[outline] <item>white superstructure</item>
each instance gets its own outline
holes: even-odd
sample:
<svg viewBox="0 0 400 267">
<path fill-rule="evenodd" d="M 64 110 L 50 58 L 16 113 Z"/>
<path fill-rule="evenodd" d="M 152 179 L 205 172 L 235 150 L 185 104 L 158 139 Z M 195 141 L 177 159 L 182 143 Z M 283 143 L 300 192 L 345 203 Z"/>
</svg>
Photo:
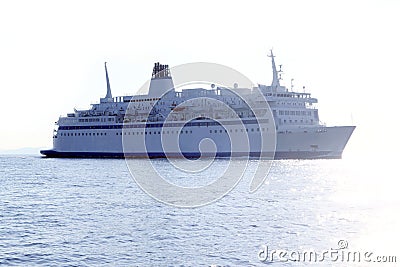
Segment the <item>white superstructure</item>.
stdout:
<svg viewBox="0 0 400 267">
<path fill-rule="evenodd" d="M 224 157 L 247 154 L 254 156 L 260 156 L 260 134 L 274 132 L 276 136 L 275 159 L 326 158 L 340 158 L 347 142 L 356 126 L 344 126 L 326 127 L 320 123 L 318 109 L 313 106 L 318 101 L 308 93 L 291 92 L 285 87 L 280 85 L 280 76 L 271 50 L 273 77 L 271 86 L 259 85 L 255 88 L 240 89 L 253 102 L 256 88 L 264 96 L 272 113 L 273 119 L 261 118 L 262 126 L 255 111 L 249 108 L 243 100 L 234 93 L 239 88 L 230 88 L 218 87 L 210 89 L 198 88 L 176 91 L 168 66 L 155 63 L 148 93 L 143 95 L 112 97 L 107 68 L 105 63 L 107 94 L 98 104 L 93 104 L 89 110 L 76 110 L 65 117 L 59 117 L 53 137 L 53 150 L 41 150 L 42 154 L 51 157 L 116 157 L 133 156 L 166 157 L 162 141 L 178 136 L 180 153 L 187 157 L 200 157 L 199 144 L 203 139 L 212 139 L 216 147 L 216 156 Z M 249 138 L 249 151 L 242 150 L 232 152 L 229 136 L 244 130 Z M 216 103 L 211 103 L 214 98 L 235 111 L 231 114 Z M 233 119 L 240 116 L 241 128 Z M 128 145 L 122 141 L 129 137 L 130 141 Z M 214 119 L 220 119 L 225 127 Z"/>
</svg>

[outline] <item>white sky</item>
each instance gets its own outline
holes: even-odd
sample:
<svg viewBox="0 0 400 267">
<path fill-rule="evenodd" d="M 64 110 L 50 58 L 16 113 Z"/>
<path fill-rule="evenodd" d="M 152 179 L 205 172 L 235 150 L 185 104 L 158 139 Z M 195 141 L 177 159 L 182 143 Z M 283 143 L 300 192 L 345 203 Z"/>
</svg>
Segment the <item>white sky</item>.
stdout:
<svg viewBox="0 0 400 267">
<path fill-rule="evenodd" d="M 214 62 L 226 65 L 241 72 L 256 82 L 269 84 L 272 77 L 270 59 L 266 56 L 269 48 L 274 48 L 277 64 L 282 64 L 287 86 L 294 77 L 295 89 L 302 91 L 301 86 L 306 85 L 306 90 L 319 99 L 320 119 L 330 125 L 351 125 L 351 116 L 358 127 L 350 142 L 348 149 L 361 153 L 365 151 L 400 148 L 397 136 L 398 124 L 400 52 L 399 28 L 400 22 L 400 2 L 394 0 L 354 1 L 242 1 L 238 4 L 233 1 L 81 1 L 37 1 L 0 1 L 0 43 L 1 107 L 0 150 L 27 147 L 51 147 L 53 125 L 60 115 L 72 112 L 74 108 L 87 108 L 106 93 L 103 61 L 108 61 L 113 96 L 133 93 L 150 77 L 153 63 L 157 61 L 171 66 L 198 61 Z"/>
</svg>

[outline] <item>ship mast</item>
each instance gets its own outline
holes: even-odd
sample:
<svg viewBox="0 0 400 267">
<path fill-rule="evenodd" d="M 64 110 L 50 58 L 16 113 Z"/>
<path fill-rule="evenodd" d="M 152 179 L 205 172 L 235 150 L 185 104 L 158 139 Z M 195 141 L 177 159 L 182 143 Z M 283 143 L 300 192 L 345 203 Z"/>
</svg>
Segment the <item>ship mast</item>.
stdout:
<svg viewBox="0 0 400 267">
<path fill-rule="evenodd" d="M 106 75 L 107 89 L 107 93 L 105 97 L 106 98 L 110 98 L 108 99 L 112 98 L 111 88 L 110 85 L 108 73 L 106 64 L 108 63 L 106 62 L 104 63 Z"/>
<path fill-rule="evenodd" d="M 280 78 L 278 76 L 278 72 L 281 72 L 277 70 L 275 62 L 273 52 L 271 48 L 270 52 L 270 56 L 269 54 L 268 57 L 271 57 L 272 61 L 273 78 L 272 82 L 271 87 L 275 89 L 279 87 L 280 87 L 280 81 L 279 83 Z"/>
</svg>

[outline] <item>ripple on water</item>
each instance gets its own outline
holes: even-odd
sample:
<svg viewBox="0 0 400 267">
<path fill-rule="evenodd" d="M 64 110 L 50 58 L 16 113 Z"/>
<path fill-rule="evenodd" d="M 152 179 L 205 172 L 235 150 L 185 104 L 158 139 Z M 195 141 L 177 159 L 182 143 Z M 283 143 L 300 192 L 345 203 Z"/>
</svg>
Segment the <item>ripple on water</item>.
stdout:
<svg viewBox="0 0 400 267">
<path fill-rule="evenodd" d="M 0 264 L 28 266 L 36 265 L 55 266 L 65 265 L 92 266 L 110 265 L 123 266 L 193 266 L 217 264 L 223 266 L 258 266 L 257 252 L 262 244 L 268 245 L 273 249 L 296 249 L 307 247 L 323 250 L 333 247 L 339 239 L 360 240 L 366 229 L 377 229 L 386 222 L 393 227 L 395 220 L 390 213 L 391 198 L 385 201 L 385 216 L 380 223 L 374 219 L 372 226 L 370 215 L 378 211 L 382 213 L 381 206 L 371 207 L 366 204 L 370 195 L 361 190 L 355 196 L 349 194 L 351 187 L 360 182 L 361 177 L 354 165 L 339 160 L 287 161 L 278 161 L 274 163 L 265 185 L 252 195 L 248 191 L 250 180 L 245 178 L 225 197 L 213 204 L 194 209 L 180 209 L 157 202 L 143 192 L 129 175 L 124 161 L 116 159 L 45 159 L 38 157 L 26 156 L 22 157 L 0 157 L 0 186 L 1 190 L 0 221 Z M 157 160 L 157 166 L 173 173 L 167 161 Z M 191 181 L 179 174 L 179 183 L 195 184 L 200 181 Z M 362 189 L 371 190 L 375 188 L 374 181 L 368 180 L 369 186 Z M 140 169 L 140 159 L 136 165 Z"/>
</svg>

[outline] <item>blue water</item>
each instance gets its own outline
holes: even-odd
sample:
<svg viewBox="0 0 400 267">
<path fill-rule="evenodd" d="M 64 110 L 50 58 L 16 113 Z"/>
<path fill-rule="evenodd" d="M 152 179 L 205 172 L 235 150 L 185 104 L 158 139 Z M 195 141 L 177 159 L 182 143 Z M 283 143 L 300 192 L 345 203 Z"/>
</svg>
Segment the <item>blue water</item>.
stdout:
<svg viewBox="0 0 400 267">
<path fill-rule="evenodd" d="M 217 202 L 198 208 L 179 208 L 166 205 L 155 200 L 143 192 L 131 177 L 123 159 L 46 159 L 35 156 L 0 156 L 0 265 L 37 266 L 159 266 L 262 266 L 272 262 L 261 262 L 257 256 L 261 246 L 266 245 L 273 249 L 299 250 L 310 249 L 321 251 L 336 247 L 339 239 L 348 241 L 349 247 L 372 251 L 386 255 L 396 253 L 389 249 L 397 248 L 399 218 L 397 209 L 400 204 L 397 191 L 398 184 L 394 174 L 374 164 L 356 159 L 331 160 L 275 161 L 264 185 L 254 194 L 249 193 L 249 179 L 244 178 L 234 190 Z M 169 162 L 158 160 L 157 167 L 166 169 Z M 307 262 L 290 262 L 289 265 L 302 265 Z M 288 265 L 274 261 L 273 266 Z M 137 160 L 137 169 L 141 164 L 141 160 Z M 335 264 L 328 261 L 321 265 Z M 227 162 L 216 162 L 222 166 Z"/>
</svg>

